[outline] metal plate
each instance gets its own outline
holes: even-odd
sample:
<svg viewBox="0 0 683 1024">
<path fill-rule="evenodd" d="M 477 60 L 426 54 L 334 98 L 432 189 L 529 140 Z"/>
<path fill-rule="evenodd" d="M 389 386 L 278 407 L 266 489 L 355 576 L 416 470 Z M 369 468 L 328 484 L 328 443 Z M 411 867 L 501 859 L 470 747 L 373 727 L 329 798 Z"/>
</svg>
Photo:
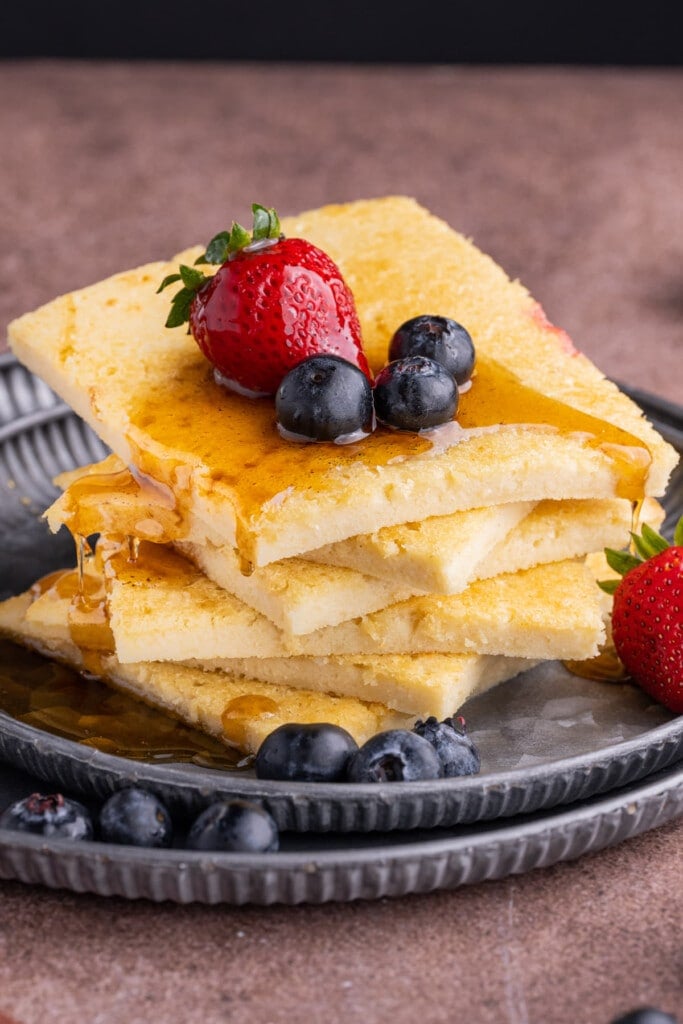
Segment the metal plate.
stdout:
<svg viewBox="0 0 683 1024">
<path fill-rule="evenodd" d="M 545 867 L 611 846 L 683 814 L 683 768 L 671 768 L 642 782 L 563 810 L 533 815 L 494 825 L 462 826 L 449 830 L 333 835 L 284 835 L 280 852 L 260 855 L 198 853 L 181 849 L 151 850 L 100 843 L 47 839 L 0 830 L 0 877 L 101 895 L 160 901 L 270 905 L 370 899 L 453 888 Z M 0 806 L 33 789 L 35 780 L 0 766 Z"/>
<path fill-rule="evenodd" d="M 194 813 L 211 798 L 244 795 L 263 801 L 283 829 L 302 831 L 356 831 L 422 829 L 526 814 L 587 798 L 629 784 L 671 765 L 683 756 L 683 717 L 675 718 L 631 686 L 601 685 L 574 678 L 556 663 L 548 663 L 468 703 L 464 710 L 483 756 L 482 773 L 473 778 L 395 785 L 317 785 L 260 781 L 245 773 L 224 773 L 182 765 L 145 765 L 100 753 L 0 715 L 0 758 L 65 791 L 101 798 L 133 780 L 151 786 L 179 813 Z M 98 438 L 42 385 L 9 357 L 0 357 L 0 596 L 25 589 L 37 576 L 73 561 L 69 537 L 50 537 L 39 515 L 56 493 L 49 480 L 58 472 L 100 457 L 106 452 Z M 683 412 L 663 402 L 660 420 L 657 399 L 640 395 L 656 425 L 683 451 Z M 683 471 L 677 470 L 667 496 L 668 523 L 683 512 Z"/>
</svg>

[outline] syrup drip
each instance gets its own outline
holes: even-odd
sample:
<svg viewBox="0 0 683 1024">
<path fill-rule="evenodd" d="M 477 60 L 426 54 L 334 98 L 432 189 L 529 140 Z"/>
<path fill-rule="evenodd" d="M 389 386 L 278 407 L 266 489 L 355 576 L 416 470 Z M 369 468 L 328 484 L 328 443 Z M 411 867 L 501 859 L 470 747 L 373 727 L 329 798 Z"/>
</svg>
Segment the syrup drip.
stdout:
<svg viewBox="0 0 683 1024">
<path fill-rule="evenodd" d="M 632 503 L 631 512 L 631 535 L 636 534 L 639 532 L 642 510 L 644 502 L 643 497 L 638 500 L 634 500 Z M 633 536 L 631 536 L 629 547 L 630 553 L 635 556 L 637 552 L 633 538 Z"/>
<path fill-rule="evenodd" d="M 574 675 L 597 682 L 619 683 L 628 681 L 630 677 L 620 660 L 613 645 L 608 642 L 596 657 L 582 661 L 567 661 L 563 662 L 564 667 Z"/>
<path fill-rule="evenodd" d="M 0 710 L 15 719 L 50 733 L 108 753 L 146 763 L 188 763 L 219 770 L 242 770 L 249 764 L 240 753 L 129 696 L 94 679 L 88 678 L 10 642 L 0 639 Z"/>
<path fill-rule="evenodd" d="M 111 472 L 105 468 L 111 460 L 105 460 L 100 469 L 80 477 L 67 486 L 62 501 L 62 520 L 74 537 L 103 533 L 109 536 L 128 536 L 158 543 L 169 543 L 184 536 L 185 532 L 175 498 L 170 488 L 138 470 L 121 469 Z"/>
<path fill-rule="evenodd" d="M 85 546 L 79 537 L 77 567 L 54 572 L 37 581 L 30 590 L 33 597 L 69 601 L 68 623 L 71 640 L 80 650 L 84 670 L 78 674 L 23 650 L 18 646 L 0 641 L 0 656 L 6 646 L 10 654 L 3 659 L 0 671 L 0 708 L 20 720 L 106 752 L 145 761 L 186 761 L 212 768 L 233 769 L 246 766 L 240 755 L 161 712 L 108 687 L 97 678 L 106 675 L 104 657 L 114 651 L 115 645 L 109 622 L 103 575 L 85 571 Z M 137 541 L 134 546 L 136 568 L 187 582 L 186 563 L 170 549 Z M 227 721 L 226 738 L 244 737 L 249 717 L 277 709 L 275 702 L 257 695 L 248 695 L 232 701 L 224 713 Z M 39 685 L 38 696 L 32 695 L 23 672 L 14 670 L 26 658 L 34 658 L 37 666 L 43 668 L 47 683 Z M 101 562 L 118 558 L 131 562 L 128 539 L 122 543 L 107 542 L 102 553 L 98 550 Z"/>
<path fill-rule="evenodd" d="M 105 563 L 111 563 L 116 577 L 120 580 L 125 580 L 132 566 L 136 580 L 142 574 L 147 573 L 152 577 L 159 577 L 169 580 L 177 580 L 184 589 L 192 579 L 202 575 L 198 569 L 170 547 L 147 542 L 136 538 L 133 547 L 134 557 L 131 557 L 131 550 L 127 540 L 121 543 L 106 541 L 103 556 Z"/>
<path fill-rule="evenodd" d="M 97 659 L 98 653 L 114 653 L 115 644 L 109 623 L 104 576 L 107 564 L 112 561 L 117 578 L 125 581 L 129 566 L 133 565 L 136 577 L 145 572 L 152 576 L 176 581 L 184 589 L 193 576 L 201 575 L 198 570 L 170 548 L 137 540 L 132 544 L 133 558 L 128 541 L 116 542 L 107 540 L 98 544 L 96 557 L 99 561 L 101 571 L 95 574 L 83 570 L 79 567 L 54 572 L 35 582 L 30 591 L 33 599 L 52 596 L 57 600 L 66 600 L 70 603 L 67 614 L 70 637 L 88 662 L 87 669 L 95 675 L 101 674 L 101 667 Z"/>
<path fill-rule="evenodd" d="M 278 706 L 276 702 L 267 696 L 256 694 L 245 694 L 231 700 L 226 706 L 221 716 L 221 722 L 226 741 L 243 749 L 246 745 L 247 731 L 249 723 L 260 717 L 269 716 L 277 712 Z"/>
<path fill-rule="evenodd" d="M 103 582 L 101 578 L 90 573 L 85 573 L 78 567 L 52 573 L 38 581 L 31 587 L 31 593 L 34 598 L 51 596 L 58 600 L 69 600 L 68 619 L 69 632 L 72 642 L 80 648 L 89 651 L 112 652 L 114 648 L 114 641 L 109 624 Z"/>
<path fill-rule="evenodd" d="M 141 488 L 131 473 L 127 468 L 114 471 L 98 471 L 86 474 L 73 481 L 68 488 L 68 494 L 76 504 L 81 504 L 84 499 L 110 491 L 121 494 L 137 495 Z"/>
<path fill-rule="evenodd" d="M 93 556 L 93 550 L 85 536 L 81 534 L 77 534 L 74 538 L 76 546 L 77 570 L 78 575 L 79 591 L 83 592 L 86 561 Z"/>
<path fill-rule="evenodd" d="M 253 562 L 238 551 L 239 565 L 241 574 L 244 576 L 251 576 L 255 571 L 255 566 Z"/>
</svg>

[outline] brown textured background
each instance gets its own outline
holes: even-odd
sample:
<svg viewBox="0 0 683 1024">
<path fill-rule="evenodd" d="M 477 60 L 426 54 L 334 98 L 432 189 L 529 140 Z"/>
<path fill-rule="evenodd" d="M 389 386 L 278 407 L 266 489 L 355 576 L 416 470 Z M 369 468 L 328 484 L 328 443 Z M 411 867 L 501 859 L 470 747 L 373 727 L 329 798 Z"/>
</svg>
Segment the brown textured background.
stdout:
<svg viewBox="0 0 683 1024">
<path fill-rule="evenodd" d="M 464 232 L 530 288 L 549 314 L 606 373 L 679 402 L 683 396 L 683 134 L 683 76 L 679 70 L 515 68 L 18 63 L 0 64 L 0 282 L 1 323 L 62 292 L 209 237 L 233 218 L 249 221 L 249 203 L 260 200 L 286 214 L 321 204 L 390 193 L 410 193 Z M 425 897 L 314 908 L 235 909 L 127 904 L 0 883 L 0 1023 L 97 1022 L 289 1022 L 471 1021 L 475 1024 L 606 1024 L 614 1014 L 648 1001 L 683 1015 L 682 826 L 679 822 L 580 861 L 518 878 Z"/>
</svg>

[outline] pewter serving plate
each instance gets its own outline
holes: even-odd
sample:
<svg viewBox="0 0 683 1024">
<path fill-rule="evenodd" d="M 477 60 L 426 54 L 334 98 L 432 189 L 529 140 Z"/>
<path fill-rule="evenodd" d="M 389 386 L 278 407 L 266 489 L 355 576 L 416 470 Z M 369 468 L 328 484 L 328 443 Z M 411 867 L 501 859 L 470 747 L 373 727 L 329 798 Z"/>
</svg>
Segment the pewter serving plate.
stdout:
<svg viewBox="0 0 683 1024">
<path fill-rule="evenodd" d="M 51 787 L 97 801 L 124 785 L 136 782 L 154 789 L 178 815 L 188 817 L 217 797 L 245 796 L 263 801 L 282 829 L 297 832 L 361 833 L 460 826 L 529 814 L 591 798 L 638 782 L 676 763 L 683 755 L 683 717 L 675 717 L 630 685 L 598 684 L 572 676 L 557 663 L 547 663 L 469 702 L 463 710 L 482 755 L 482 772 L 476 777 L 416 783 L 369 785 L 284 783 L 258 780 L 247 772 L 223 772 L 186 765 L 143 764 L 101 753 L 0 714 L 0 759 Z M 50 481 L 56 473 L 102 457 L 106 451 L 91 431 L 44 386 L 9 357 L 0 355 L 0 599 L 25 589 L 39 576 L 74 561 L 69 537 L 51 537 L 39 516 L 57 493 Z M 645 395 L 634 395 L 657 427 L 683 452 L 683 410 Z M 676 472 L 667 497 L 667 530 L 683 510 L 683 471 Z"/>
<path fill-rule="evenodd" d="M 177 849 L 154 850 L 92 842 L 44 839 L 39 836 L 0 830 L 0 877 L 87 893 L 183 903 L 290 904 L 373 899 L 446 889 L 522 873 L 601 850 L 670 821 L 683 814 L 683 767 L 673 766 L 630 786 L 574 805 L 493 823 L 388 833 L 284 834 L 280 851 L 271 854 L 201 853 L 181 849 L 182 834 Z M 36 788 L 36 780 L 0 763 L 0 808 Z"/>
</svg>

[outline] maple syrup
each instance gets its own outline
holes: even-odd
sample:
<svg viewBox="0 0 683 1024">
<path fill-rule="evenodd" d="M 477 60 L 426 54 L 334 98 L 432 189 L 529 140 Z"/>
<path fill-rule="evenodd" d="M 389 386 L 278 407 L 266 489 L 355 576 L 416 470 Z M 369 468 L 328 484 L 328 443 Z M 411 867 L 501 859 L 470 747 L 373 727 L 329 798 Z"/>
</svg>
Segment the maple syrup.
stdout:
<svg viewBox="0 0 683 1024">
<path fill-rule="evenodd" d="M 246 734 L 249 723 L 260 717 L 272 715 L 278 711 L 278 705 L 273 699 L 261 694 L 244 694 L 229 701 L 221 715 L 221 722 L 226 741 L 238 747 L 244 748 L 246 744 Z"/>
<path fill-rule="evenodd" d="M 288 490 L 322 492 L 356 467 L 374 468 L 439 449 L 438 431 L 413 433 L 381 429 L 358 443 L 341 446 L 329 444 L 297 444 L 285 441 L 277 433 L 272 401 L 242 397 L 215 384 L 210 366 L 200 355 L 187 352 L 182 365 L 161 389 L 134 400 L 129 414 L 132 428 L 129 439 L 135 464 L 142 472 L 176 491 L 181 486 L 176 455 L 166 459 L 164 451 L 183 452 L 187 467 L 207 467 L 210 475 L 208 486 L 225 494 L 235 506 L 238 523 L 246 524 Z M 617 494 L 636 502 L 642 498 L 652 455 L 640 439 L 622 429 L 525 385 L 515 374 L 493 360 L 479 356 L 472 385 L 462 396 L 456 419 L 462 430 L 456 440 L 465 440 L 470 430 L 490 427 L 543 426 L 582 438 L 587 447 L 598 448 L 611 458 L 618 476 Z M 144 451 L 135 441 L 139 431 L 153 442 Z"/>
<path fill-rule="evenodd" d="M 169 487 L 156 481 L 135 467 L 109 471 L 110 456 L 96 470 L 79 478 L 68 485 L 61 500 L 61 519 L 74 537 L 87 537 L 97 533 L 105 533 L 109 536 L 128 536 L 161 544 L 183 539 L 187 532 L 175 496 Z"/>
<path fill-rule="evenodd" d="M 619 658 L 612 643 L 607 643 L 597 656 L 583 661 L 563 661 L 564 667 L 574 675 L 596 682 L 619 683 L 626 682 L 631 678 Z"/>
<path fill-rule="evenodd" d="M 586 447 L 599 449 L 611 459 L 617 475 L 616 495 L 630 500 L 636 509 L 641 506 L 652 456 L 645 444 L 631 433 L 533 389 L 500 363 L 480 355 L 470 387 L 462 391 L 454 431 L 443 428 L 416 433 L 389 430 L 380 426 L 371 436 L 350 445 L 304 444 L 283 441 L 276 428 L 272 401 L 248 398 L 219 387 L 201 353 L 187 354 L 185 366 L 170 378 L 164 390 L 133 401 L 130 422 L 151 437 L 153 444 L 143 450 L 135 441 L 134 430 L 128 438 L 135 466 L 108 472 L 106 459 L 101 472 L 87 474 L 70 485 L 64 499 L 66 525 L 75 536 L 101 532 L 113 536 L 127 535 L 164 545 L 188 536 L 191 500 L 188 483 L 193 465 L 207 467 L 206 488 L 224 493 L 236 510 L 236 543 L 245 576 L 252 572 L 250 521 L 291 491 L 322 492 L 356 467 L 373 468 L 431 452 L 438 454 L 479 430 L 515 427 L 554 430 L 581 438 Z M 161 453 L 183 451 L 185 461 Z"/>
<path fill-rule="evenodd" d="M 31 588 L 31 593 L 34 599 L 42 597 L 69 601 L 69 606 L 67 619 L 71 641 L 80 648 L 89 651 L 112 652 L 114 648 L 114 640 L 109 624 L 103 579 L 99 576 L 83 572 L 80 566 L 76 568 L 57 571 L 35 582 Z"/>
<path fill-rule="evenodd" d="M 142 540 L 135 545 L 135 557 L 131 557 L 129 544 L 127 539 L 121 543 L 112 542 L 108 539 L 102 544 L 104 572 L 107 573 L 107 566 L 111 564 L 115 578 L 124 583 L 131 575 L 135 581 L 146 573 L 153 578 L 161 578 L 165 580 L 177 580 L 184 590 L 193 579 L 202 577 L 200 570 L 169 546 L 152 543 Z"/>
<path fill-rule="evenodd" d="M 478 361 L 472 387 L 462 397 L 456 420 L 466 429 L 496 425 L 545 425 L 555 428 L 565 435 L 584 435 L 584 442 L 588 447 L 599 449 L 610 457 L 618 474 L 617 496 L 641 503 L 645 492 L 645 484 L 652 461 L 651 453 L 641 440 L 623 429 L 544 394 L 526 385 L 507 368 L 492 360 L 483 359 Z"/>
<path fill-rule="evenodd" d="M 188 763 L 220 770 L 243 770 L 248 764 L 239 751 L 226 748 L 218 741 L 193 729 L 179 721 L 93 678 L 87 677 L 0 638 L 0 711 L 25 724 L 110 754 L 148 763 Z"/>
</svg>

